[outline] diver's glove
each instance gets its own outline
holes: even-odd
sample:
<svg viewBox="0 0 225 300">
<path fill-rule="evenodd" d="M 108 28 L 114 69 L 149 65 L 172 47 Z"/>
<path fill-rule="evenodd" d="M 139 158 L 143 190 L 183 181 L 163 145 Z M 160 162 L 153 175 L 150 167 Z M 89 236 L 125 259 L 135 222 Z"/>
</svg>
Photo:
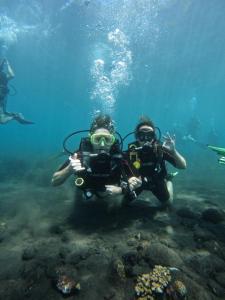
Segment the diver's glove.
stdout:
<svg viewBox="0 0 225 300">
<path fill-rule="evenodd" d="M 73 169 L 75 173 L 77 173 L 84 170 L 86 169 L 83 167 L 82 168 L 81 162 L 77 157 L 77 153 L 73 154 L 75 155 L 69 157 L 70 162 Z"/>
<path fill-rule="evenodd" d="M 128 179 L 129 185 L 130 190 L 133 191 L 138 188 L 142 185 L 142 180 L 136 177 L 132 177 Z"/>
</svg>

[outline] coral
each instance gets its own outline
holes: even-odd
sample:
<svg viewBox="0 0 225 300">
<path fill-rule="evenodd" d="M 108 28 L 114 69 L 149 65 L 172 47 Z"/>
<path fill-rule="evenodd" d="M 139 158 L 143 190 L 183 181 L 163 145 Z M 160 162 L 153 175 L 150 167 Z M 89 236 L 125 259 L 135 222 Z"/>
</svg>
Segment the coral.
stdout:
<svg viewBox="0 0 225 300">
<path fill-rule="evenodd" d="M 136 295 L 138 300 L 154 300 L 156 294 L 160 294 L 164 293 L 165 289 L 169 284 L 171 281 L 171 275 L 170 271 L 167 267 L 159 266 L 161 265 L 156 265 L 153 270 L 153 271 L 148 274 L 143 274 L 138 277 L 136 287 L 135 285 L 135 289 Z"/>
<path fill-rule="evenodd" d="M 185 300 L 187 295 L 187 291 L 186 287 L 183 282 L 180 281 L 180 280 L 176 280 L 170 284 L 166 290 L 167 298 L 170 300 Z"/>
<path fill-rule="evenodd" d="M 183 297 L 186 296 L 187 292 L 187 290 L 184 284 L 182 284 L 184 283 L 178 280 L 176 280 L 173 285 L 175 290 L 177 293 L 179 295 Z"/>
<path fill-rule="evenodd" d="M 125 271 L 125 267 L 122 261 L 118 259 L 118 261 L 117 259 L 114 263 L 114 268 L 116 272 L 116 273 L 120 279 L 121 281 L 125 281 L 126 277 Z"/>
<path fill-rule="evenodd" d="M 75 292 L 80 290 L 80 284 L 74 280 L 70 277 L 65 274 L 62 273 L 61 270 L 57 270 L 57 274 L 56 287 L 62 294 L 67 295 L 73 294 Z"/>
</svg>

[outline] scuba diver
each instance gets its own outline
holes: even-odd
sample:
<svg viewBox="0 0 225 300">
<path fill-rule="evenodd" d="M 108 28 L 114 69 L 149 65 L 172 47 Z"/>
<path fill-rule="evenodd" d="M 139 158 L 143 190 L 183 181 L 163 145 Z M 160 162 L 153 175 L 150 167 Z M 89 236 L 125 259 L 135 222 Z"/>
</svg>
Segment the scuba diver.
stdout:
<svg viewBox="0 0 225 300">
<path fill-rule="evenodd" d="M 136 140 L 128 145 L 127 158 L 134 174 L 142 180 L 142 185 L 135 190 L 136 194 L 140 194 L 144 190 L 150 190 L 162 204 L 162 208 L 170 207 L 173 201 L 173 185 L 171 180 L 174 175 L 167 173 L 166 164 L 167 161 L 175 167 L 179 169 L 186 169 L 186 161 L 178 152 L 175 147 L 175 136 L 171 137 L 169 133 L 164 137 L 165 141 L 162 144 L 156 134 L 156 130 L 160 131 L 148 117 L 141 117 L 139 122 L 136 127 L 134 132 L 128 134 L 125 138 L 133 133 L 134 133 Z"/>
<path fill-rule="evenodd" d="M 13 79 L 15 75 L 9 63 L 6 59 L 3 59 L 1 63 L 0 64 L 0 124 L 4 124 L 12 120 L 16 120 L 18 122 L 22 124 L 33 124 L 33 122 L 24 119 L 23 115 L 20 113 L 16 113 L 8 112 L 6 111 L 7 101 L 7 97 L 9 93 L 8 82 L 12 79 Z"/>
<path fill-rule="evenodd" d="M 52 179 L 52 185 L 56 186 L 62 184 L 67 178 L 73 174 L 75 175 L 75 186 L 83 192 L 83 198 L 87 200 L 92 199 L 96 199 L 109 198 L 109 196 L 117 196 L 122 195 L 124 200 L 125 199 L 133 200 L 136 195 L 133 191 L 141 185 L 141 181 L 133 175 L 128 164 L 124 159 L 121 149 L 121 145 L 116 137 L 116 132 L 111 118 L 107 115 L 98 115 L 91 124 L 90 130 L 80 131 L 74 133 L 89 132 L 89 136 L 81 139 L 79 149 L 70 155 L 69 159 L 61 166 L 59 170 L 54 173 Z M 71 136 L 71 133 L 64 141 L 64 145 L 67 138 Z M 113 202 L 115 197 L 111 197 Z"/>
</svg>

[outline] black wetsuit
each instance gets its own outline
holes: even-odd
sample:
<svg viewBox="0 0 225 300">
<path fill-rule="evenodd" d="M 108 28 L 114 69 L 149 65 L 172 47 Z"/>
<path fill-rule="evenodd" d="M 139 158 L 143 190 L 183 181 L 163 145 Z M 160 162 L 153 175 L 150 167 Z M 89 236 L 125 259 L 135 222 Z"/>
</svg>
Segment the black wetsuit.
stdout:
<svg viewBox="0 0 225 300">
<path fill-rule="evenodd" d="M 133 171 L 136 176 L 141 176 L 142 180 L 142 186 L 136 190 L 136 193 L 139 194 L 144 190 L 149 190 L 162 202 L 168 201 L 170 196 L 166 183 L 167 176 L 166 161 L 170 162 L 174 167 L 176 164 L 174 157 L 164 149 L 160 143 L 156 141 L 151 145 L 146 144 L 146 146 L 142 147 L 136 142 L 129 144 L 127 154 L 127 158 L 131 167 Z"/>
<path fill-rule="evenodd" d="M 82 166 L 86 169 L 83 171 L 79 172 L 76 175 L 77 178 L 82 178 L 84 182 L 81 186 L 77 186 L 83 191 L 85 196 L 88 198 L 93 195 L 100 197 L 99 193 L 104 192 L 105 190 L 105 185 L 116 185 L 121 186 L 121 182 L 126 182 L 130 176 L 132 176 L 130 169 L 121 152 L 119 149 L 119 146 L 117 142 L 113 145 L 111 149 L 109 154 L 103 152 L 97 155 L 93 154 L 92 146 L 89 138 L 83 138 L 81 141 L 80 146 L 78 151 L 74 151 L 78 154 L 78 157 L 81 161 Z M 58 169 L 61 170 L 69 164 L 69 160 L 68 160 Z"/>
</svg>

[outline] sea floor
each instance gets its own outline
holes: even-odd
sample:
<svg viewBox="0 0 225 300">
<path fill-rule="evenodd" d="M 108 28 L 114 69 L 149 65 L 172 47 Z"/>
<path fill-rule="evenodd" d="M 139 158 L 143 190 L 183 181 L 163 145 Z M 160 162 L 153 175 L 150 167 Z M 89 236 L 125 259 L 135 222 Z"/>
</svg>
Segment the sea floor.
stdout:
<svg viewBox="0 0 225 300">
<path fill-rule="evenodd" d="M 225 190 L 220 180 L 218 184 L 198 178 L 179 178 L 174 180 L 175 198 L 172 211 L 162 211 L 157 207 L 158 203 L 149 192 L 144 193 L 137 201 L 130 206 L 114 210 L 109 212 L 104 205 L 76 205 L 76 194 L 71 180 L 60 187 L 51 187 L 50 180 L 52 170 L 46 169 L 46 165 L 37 164 L 31 167 L 19 161 L 14 172 L 0 172 L 1 181 L 0 186 L 0 299 L 8 300 L 33 299 L 58 300 L 66 298 L 57 287 L 60 276 L 66 276 L 80 286 L 80 291 L 67 295 L 68 299 L 97 300 L 128 300 L 135 299 L 135 286 L 138 275 L 151 272 L 155 265 L 159 265 L 176 268 L 177 277 L 185 284 L 187 291 L 187 299 L 195 300 L 210 300 L 225 299 Z M 164 299 L 160 293 L 155 299 Z"/>
</svg>

